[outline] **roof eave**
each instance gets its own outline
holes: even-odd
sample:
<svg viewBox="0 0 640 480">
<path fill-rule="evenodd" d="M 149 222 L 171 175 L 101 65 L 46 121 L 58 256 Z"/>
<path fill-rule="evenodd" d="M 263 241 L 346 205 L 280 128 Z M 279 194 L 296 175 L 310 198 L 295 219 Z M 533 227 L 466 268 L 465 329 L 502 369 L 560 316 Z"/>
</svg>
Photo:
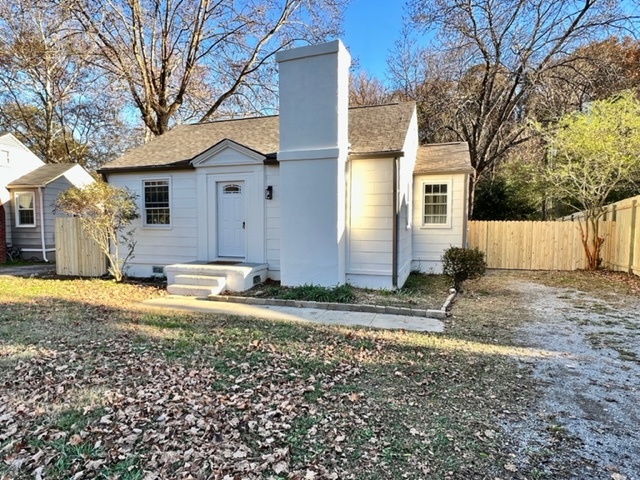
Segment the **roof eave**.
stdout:
<svg viewBox="0 0 640 480">
<path fill-rule="evenodd" d="M 49 183 L 51 183 L 52 182 L 48 182 L 47 184 L 12 184 L 6 185 L 5 189 L 11 189 L 30 188 L 39 188 L 44 187 Z"/>
<path fill-rule="evenodd" d="M 360 152 L 350 152 L 347 157 L 351 159 L 368 158 L 395 158 L 405 156 L 404 151 L 400 150 L 390 150 L 388 151 Z"/>
<path fill-rule="evenodd" d="M 473 168 L 469 169 L 441 169 L 430 171 L 414 171 L 413 174 L 414 176 L 421 175 L 432 175 L 455 174 L 470 174 L 474 172 Z"/>
<path fill-rule="evenodd" d="M 111 167 L 113 168 L 104 167 L 97 170 L 97 173 L 103 175 L 113 173 L 128 173 L 159 170 L 164 171 L 187 170 L 194 170 L 194 166 L 187 162 L 187 163 L 160 165 L 127 166 L 119 167 Z"/>
</svg>

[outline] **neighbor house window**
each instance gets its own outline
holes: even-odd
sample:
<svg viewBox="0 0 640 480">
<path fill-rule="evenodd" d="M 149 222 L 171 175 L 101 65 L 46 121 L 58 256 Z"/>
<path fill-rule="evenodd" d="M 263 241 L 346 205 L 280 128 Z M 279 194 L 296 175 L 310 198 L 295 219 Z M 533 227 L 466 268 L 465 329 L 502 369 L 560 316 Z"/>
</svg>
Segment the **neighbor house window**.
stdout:
<svg viewBox="0 0 640 480">
<path fill-rule="evenodd" d="M 449 225 L 450 211 L 450 201 L 451 188 L 449 183 L 425 183 L 423 186 L 424 199 L 423 222 L 424 226 L 445 226 Z"/>
<path fill-rule="evenodd" d="M 168 226 L 171 224 L 170 219 L 170 183 L 167 178 L 162 180 L 143 180 L 144 202 L 144 224 L 148 226 Z"/>
<path fill-rule="evenodd" d="M 24 227 L 33 227 L 36 225 L 35 220 L 35 196 L 33 192 L 15 193 L 16 217 L 16 225 Z"/>
</svg>

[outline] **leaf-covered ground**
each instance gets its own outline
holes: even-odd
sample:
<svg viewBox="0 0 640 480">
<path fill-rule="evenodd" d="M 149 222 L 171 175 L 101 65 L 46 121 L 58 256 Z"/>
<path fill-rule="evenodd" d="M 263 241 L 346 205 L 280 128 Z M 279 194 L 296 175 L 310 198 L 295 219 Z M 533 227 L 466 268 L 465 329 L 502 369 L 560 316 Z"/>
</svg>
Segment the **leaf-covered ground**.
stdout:
<svg viewBox="0 0 640 480">
<path fill-rule="evenodd" d="M 527 320 L 527 311 L 502 277 L 491 276 L 474 283 L 459 300 L 445 334 L 391 332 L 221 316 L 171 313 L 141 307 L 138 301 L 164 293 L 153 287 L 117 284 L 98 280 L 41 280 L 0 277 L 0 478 L 50 479 L 113 478 L 325 479 L 454 478 L 534 478 L 536 465 L 517 465 L 517 447 L 502 427 L 507 422 L 525 417 L 539 391 L 525 358 L 537 358 L 542 352 L 513 345 L 512 327 Z"/>
</svg>

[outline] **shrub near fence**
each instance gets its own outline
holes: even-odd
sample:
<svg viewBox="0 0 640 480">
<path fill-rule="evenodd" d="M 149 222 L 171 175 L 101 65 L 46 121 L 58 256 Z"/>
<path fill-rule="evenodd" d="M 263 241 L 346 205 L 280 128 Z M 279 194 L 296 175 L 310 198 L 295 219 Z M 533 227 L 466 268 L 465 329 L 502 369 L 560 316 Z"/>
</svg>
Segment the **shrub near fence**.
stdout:
<svg viewBox="0 0 640 480">
<path fill-rule="evenodd" d="M 640 275 L 640 231 L 640 210 L 638 206 L 640 196 L 635 196 L 607 206 L 604 218 L 615 224 L 614 232 L 610 238 L 606 238 L 602 255 L 603 261 L 603 266 L 612 270 L 621 271 Z M 577 221 L 578 214 L 562 219 Z"/>
<path fill-rule="evenodd" d="M 103 275 L 107 272 L 106 263 L 106 257 L 100 249 L 97 243 L 84 232 L 79 218 L 69 217 L 56 217 L 55 223 L 56 265 L 56 271 L 58 275 L 97 277 Z"/>
<path fill-rule="evenodd" d="M 495 221 L 470 221 L 468 239 L 470 248 L 476 247 L 485 253 L 488 268 L 535 270 L 573 270 L 585 268 L 586 261 L 578 222 Z M 615 222 L 601 221 L 601 234 L 606 235 L 604 250 L 610 247 L 611 236 L 615 234 Z"/>
</svg>

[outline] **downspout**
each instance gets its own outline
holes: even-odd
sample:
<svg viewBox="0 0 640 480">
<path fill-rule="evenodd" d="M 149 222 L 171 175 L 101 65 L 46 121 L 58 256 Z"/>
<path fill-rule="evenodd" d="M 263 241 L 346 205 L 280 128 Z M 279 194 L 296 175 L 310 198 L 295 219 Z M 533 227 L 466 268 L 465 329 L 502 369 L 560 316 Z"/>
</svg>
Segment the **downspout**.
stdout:
<svg viewBox="0 0 640 480">
<path fill-rule="evenodd" d="M 464 201 L 463 222 L 463 234 L 462 247 L 466 249 L 469 247 L 468 242 L 468 222 L 469 218 L 468 211 L 468 201 Z M 470 176 L 467 172 L 465 175 L 465 192 L 469 192 L 469 186 Z"/>
<path fill-rule="evenodd" d="M 397 228 L 398 222 L 398 178 L 399 158 L 394 156 L 393 163 L 393 214 L 392 227 L 393 231 L 392 236 L 392 288 L 396 289 L 398 286 L 398 232 Z"/>
<path fill-rule="evenodd" d="M 41 241 L 42 251 L 42 257 L 45 262 L 49 262 L 46 253 L 45 233 L 44 210 L 44 198 L 43 191 L 42 187 L 38 187 L 39 200 L 40 206 Z"/>
</svg>

